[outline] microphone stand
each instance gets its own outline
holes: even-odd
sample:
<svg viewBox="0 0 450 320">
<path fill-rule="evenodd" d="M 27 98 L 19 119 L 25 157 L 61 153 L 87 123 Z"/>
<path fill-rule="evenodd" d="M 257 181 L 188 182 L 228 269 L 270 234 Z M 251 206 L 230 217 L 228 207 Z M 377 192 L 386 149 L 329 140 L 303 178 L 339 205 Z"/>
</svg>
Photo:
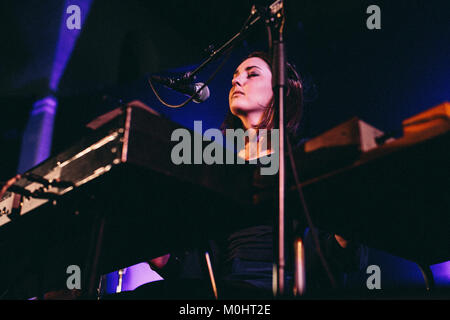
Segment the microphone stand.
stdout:
<svg viewBox="0 0 450 320">
<path fill-rule="evenodd" d="M 286 240 L 285 190 L 285 178 L 286 174 L 285 165 L 285 114 L 286 82 L 286 61 L 285 44 L 283 35 L 285 19 L 284 4 L 284 0 L 279 0 L 270 5 L 265 14 L 265 21 L 267 28 L 269 40 L 269 45 L 272 51 L 272 77 L 274 97 L 274 106 L 278 108 L 279 149 L 279 184 L 278 193 L 279 199 L 278 210 L 277 251 L 277 255 L 275 263 L 277 267 L 276 272 L 276 292 L 273 293 L 281 297 L 286 296 L 286 276 L 285 272 L 286 264 L 286 250 L 285 246 Z"/>
<path fill-rule="evenodd" d="M 243 40 L 244 36 L 250 28 L 257 22 L 261 19 L 258 11 L 254 5 L 251 10 L 251 14 L 247 19 L 240 31 L 224 44 L 217 50 L 213 50 L 211 45 L 208 49 L 209 53 L 209 57 L 202 63 L 193 71 L 187 72 L 179 78 L 172 79 L 173 83 L 181 84 L 186 83 L 190 83 L 194 81 L 196 77 L 196 74 L 200 72 L 203 68 L 211 62 L 215 60 L 220 56 L 223 55 L 226 50 L 232 49 L 236 42 Z M 178 105 L 171 105 L 163 101 L 159 95 L 154 88 L 149 78 L 149 82 L 150 86 L 158 99 L 161 103 L 168 107 L 175 108 L 179 108 L 184 106 L 195 98 L 196 94 L 202 91 L 209 83 L 221 67 L 219 67 L 213 74 L 201 87 L 196 89 L 197 93 L 192 95 L 189 99 Z"/>
<path fill-rule="evenodd" d="M 215 60 L 225 52 L 228 49 L 233 47 L 237 42 L 242 40 L 250 28 L 257 22 L 262 18 L 254 5 L 251 10 L 251 13 L 241 30 L 219 48 L 216 50 L 210 50 L 209 57 L 194 70 L 189 72 L 185 73 L 179 81 L 184 81 L 188 82 L 194 80 L 197 73 L 198 73 L 207 65 L 211 62 Z M 201 91 L 206 84 L 198 90 Z"/>
<path fill-rule="evenodd" d="M 269 38 L 269 45 L 272 50 L 273 84 L 273 89 L 275 97 L 274 103 L 279 109 L 278 115 L 279 137 L 279 201 L 277 241 L 278 243 L 277 250 L 278 256 L 275 262 L 277 267 L 276 274 L 277 286 L 276 291 L 276 295 L 282 296 L 286 295 L 285 286 L 285 268 L 286 264 L 285 249 L 285 226 L 286 224 L 285 211 L 285 127 L 284 111 L 286 92 L 286 70 L 285 47 L 283 34 L 285 21 L 284 4 L 284 0 L 277 0 L 266 8 L 262 8 L 253 6 L 250 15 L 241 30 L 218 49 L 211 51 L 210 56 L 193 71 L 185 73 L 179 81 L 192 81 L 197 73 L 201 71 L 205 66 L 220 56 L 228 49 L 233 47 L 237 41 L 242 40 L 244 36 L 251 27 L 262 18 L 265 20 Z M 208 84 L 206 83 L 197 91 L 200 92 Z M 276 38 L 272 39 L 272 31 L 276 32 Z"/>
</svg>

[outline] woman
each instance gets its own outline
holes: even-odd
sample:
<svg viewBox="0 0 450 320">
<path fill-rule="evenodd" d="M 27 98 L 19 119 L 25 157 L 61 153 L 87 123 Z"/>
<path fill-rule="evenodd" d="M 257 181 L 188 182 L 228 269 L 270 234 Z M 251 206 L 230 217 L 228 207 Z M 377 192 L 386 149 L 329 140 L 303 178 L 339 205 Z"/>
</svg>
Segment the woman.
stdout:
<svg viewBox="0 0 450 320">
<path fill-rule="evenodd" d="M 256 174 L 253 182 L 254 202 L 253 212 L 246 212 L 237 228 L 224 240 L 215 239 L 215 263 L 214 268 L 218 282 L 218 297 L 244 298 L 272 297 L 273 248 L 274 218 L 277 214 L 277 176 L 264 176 Z M 229 94 L 229 103 L 230 111 L 222 126 L 222 130 L 241 128 L 245 130 L 254 129 L 257 135 L 260 129 L 274 129 L 277 111 L 274 105 L 274 96 L 272 88 L 272 70 L 269 56 L 261 52 L 255 52 L 247 57 L 238 67 L 234 73 Z M 331 235 L 318 230 L 320 246 L 325 257 L 329 262 L 331 271 L 337 279 L 346 272 L 356 270 L 364 263 L 364 248 L 338 235 Z M 287 121 L 285 130 L 293 142 L 296 139 L 302 112 L 303 92 L 300 77 L 291 65 L 287 63 L 287 86 L 285 112 Z M 307 231 L 304 236 L 307 282 L 310 293 L 316 289 L 324 290 L 331 287 L 327 274 L 321 264 L 311 233 Z M 271 147 L 271 143 L 260 139 L 248 139 L 244 150 L 238 150 L 240 156 L 249 161 L 254 157 L 249 150 L 258 150 L 256 157 L 262 157 L 274 152 Z M 167 274 L 167 269 L 173 269 L 174 257 L 167 255 L 152 260 L 150 263 L 154 269 Z M 287 268 L 287 287 L 292 286 L 292 269 Z M 286 175 L 292 178 L 292 174 L 288 169 Z M 287 266 L 292 265 L 292 261 L 287 260 Z M 299 212 L 300 208 L 291 209 Z M 257 146 L 249 145 L 256 142 Z M 209 278 L 206 272 L 205 279 Z M 270 135 L 266 138 L 270 140 Z"/>
<path fill-rule="evenodd" d="M 273 217 L 277 212 L 277 184 L 273 177 L 255 176 L 254 186 L 255 194 L 255 204 L 258 208 L 259 225 L 255 222 L 252 226 L 234 232 L 228 239 L 228 254 L 227 258 L 230 262 L 229 279 L 239 279 L 268 291 L 272 289 L 273 235 Z M 262 52 L 256 52 L 251 54 L 239 65 L 234 74 L 229 95 L 230 113 L 222 126 L 223 130 L 228 128 L 261 129 L 270 129 L 277 127 L 275 123 L 277 110 L 274 106 L 274 96 L 272 88 L 272 72 L 271 61 L 268 55 Z M 365 262 L 365 248 L 349 241 L 338 235 L 332 235 L 319 231 L 319 242 L 326 259 L 331 263 L 330 268 L 339 281 L 344 272 L 360 269 Z M 293 66 L 287 63 L 287 87 L 285 109 L 286 121 L 286 131 L 292 141 L 298 141 L 298 134 L 303 104 L 303 86 L 300 78 Z M 308 281 L 308 286 L 311 291 L 330 287 L 329 280 L 317 254 L 311 232 L 308 229 L 305 235 L 306 262 Z M 292 173 L 288 165 L 286 176 L 286 180 L 292 179 Z M 288 210 L 299 211 L 299 208 L 288 208 Z M 268 216 L 264 217 L 263 211 L 267 212 Z M 247 144 L 246 150 L 252 149 Z M 251 275 L 246 270 L 253 270 Z M 256 150 L 261 150 L 259 145 Z"/>
</svg>

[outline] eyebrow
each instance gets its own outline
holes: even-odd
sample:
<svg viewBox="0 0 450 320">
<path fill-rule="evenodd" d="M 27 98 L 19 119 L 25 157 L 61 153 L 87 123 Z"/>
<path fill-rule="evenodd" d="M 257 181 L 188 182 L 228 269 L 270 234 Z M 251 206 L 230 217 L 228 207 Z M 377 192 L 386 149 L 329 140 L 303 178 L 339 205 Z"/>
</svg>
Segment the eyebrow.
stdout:
<svg viewBox="0 0 450 320">
<path fill-rule="evenodd" d="M 260 67 L 256 66 L 247 66 L 249 67 L 245 68 L 245 71 L 248 71 L 253 68 L 257 68 L 261 70 L 262 70 Z M 237 70 L 233 73 L 233 77 L 234 77 L 239 74 L 238 70 Z"/>
</svg>

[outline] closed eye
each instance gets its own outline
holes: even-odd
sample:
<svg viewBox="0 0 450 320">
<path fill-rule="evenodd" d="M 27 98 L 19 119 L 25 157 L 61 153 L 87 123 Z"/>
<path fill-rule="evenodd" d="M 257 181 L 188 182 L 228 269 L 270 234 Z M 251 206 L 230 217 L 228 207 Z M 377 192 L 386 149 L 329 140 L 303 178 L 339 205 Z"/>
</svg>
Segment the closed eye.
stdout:
<svg viewBox="0 0 450 320">
<path fill-rule="evenodd" d="M 261 70 L 262 69 L 258 66 L 249 66 L 245 68 L 245 71 L 248 73 L 247 77 L 249 78 L 255 76 L 259 76 L 259 73 L 253 71 L 252 69 L 257 69 Z M 240 72 L 237 70 L 236 70 L 233 75 L 233 80 L 237 77 L 239 76 Z"/>
<path fill-rule="evenodd" d="M 251 78 L 261 76 L 257 73 L 249 73 L 247 76 L 247 78 Z M 234 84 L 234 80 L 235 80 L 233 77 L 232 81 L 232 85 Z"/>
</svg>

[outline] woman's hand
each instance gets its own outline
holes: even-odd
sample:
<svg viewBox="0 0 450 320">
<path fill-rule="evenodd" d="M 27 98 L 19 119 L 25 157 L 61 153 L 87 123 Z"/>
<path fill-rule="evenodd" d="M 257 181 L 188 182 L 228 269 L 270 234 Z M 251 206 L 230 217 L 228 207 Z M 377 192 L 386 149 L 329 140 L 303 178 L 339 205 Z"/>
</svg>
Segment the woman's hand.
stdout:
<svg viewBox="0 0 450 320">
<path fill-rule="evenodd" d="M 13 184 L 22 177 L 20 176 L 22 175 L 18 174 L 16 176 L 8 180 L 5 184 L 5 185 L 1 187 L 0 192 L 0 198 L 2 198 L 4 194 L 5 194 L 9 187 L 13 185 Z"/>
<path fill-rule="evenodd" d="M 170 257 L 170 254 L 166 254 L 166 255 L 161 256 L 150 260 L 149 263 L 152 268 L 155 268 L 159 270 L 163 268 L 167 263 Z"/>
<path fill-rule="evenodd" d="M 336 240 L 342 248 L 346 248 L 349 242 L 349 241 L 340 236 L 336 234 L 334 236 Z"/>
</svg>

